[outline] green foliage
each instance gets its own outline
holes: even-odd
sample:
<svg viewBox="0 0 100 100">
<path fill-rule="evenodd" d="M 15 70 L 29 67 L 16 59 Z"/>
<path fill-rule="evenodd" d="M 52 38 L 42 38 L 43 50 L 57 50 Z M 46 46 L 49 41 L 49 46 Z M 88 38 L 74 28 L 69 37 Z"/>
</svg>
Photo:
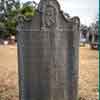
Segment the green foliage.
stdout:
<svg viewBox="0 0 100 100">
<path fill-rule="evenodd" d="M 0 36 L 3 37 L 5 36 L 3 35 L 7 35 L 7 33 L 5 29 L 5 24 L 1 22 L 0 23 Z"/>
<path fill-rule="evenodd" d="M 1 0 L 0 3 L 0 37 L 2 37 L 9 36 L 13 34 L 14 36 L 16 33 L 16 17 L 18 14 L 19 13 L 27 17 L 32 16 L 36 15 L 35 14 L 35 9 L 32 4 L 32 2 L 27 2 L 23 4 L 20 4 L 20 2 L 15 0 Z"/>
<path fill-rule="evenodd" d="M 16 25 L 16 21 L 14 20 L 8 20 L 5 22 L 5 26 L 7 30 L 7 32 L 10 34 L 8 35 L 13 35 L 11 34 L 15 35 Z"/>
<path fill-rule="evenodd" d="M 21 14 L 27 17 L 28 16 L 34 16 L 35 14 L 35 8 L 34 10 L 33 6 L 31 6 L 27 4 L 28 5 L 23 5 L 22 9 L 21 10 Z"/>
</svg>

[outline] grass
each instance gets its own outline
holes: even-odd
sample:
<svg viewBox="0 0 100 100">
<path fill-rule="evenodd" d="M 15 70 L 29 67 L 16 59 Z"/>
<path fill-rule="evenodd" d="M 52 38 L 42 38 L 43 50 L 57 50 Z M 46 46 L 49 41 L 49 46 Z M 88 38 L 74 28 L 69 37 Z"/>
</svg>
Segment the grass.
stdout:
<svg viewBox="0 0 100 100">
<path fill-rule="evenodd" d="M 17 62 L 17 51 L 15 46 L 0 46 L 0 100 L 18 100 L 18 75 L 17 68 L 18 70 L 17 65 L 18 67 Z M 84 47 L 80 48 L 80 64 L 79 81 L 79 92 L 80 100 L 97 100 L 98 93 L 97 89 L 98 83 L 98 52 L 95 50 L 90 50 L 90 49 L 86 47 L 82 48 Z"/>
</svg>

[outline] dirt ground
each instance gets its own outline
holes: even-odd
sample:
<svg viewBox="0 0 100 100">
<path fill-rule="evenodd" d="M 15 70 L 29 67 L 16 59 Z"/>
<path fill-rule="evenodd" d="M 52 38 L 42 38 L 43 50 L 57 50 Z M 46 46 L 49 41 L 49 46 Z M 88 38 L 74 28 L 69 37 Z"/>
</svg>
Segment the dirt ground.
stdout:
<svg viewBox="0 0 100 100">
<path fill-rule="evenodd" d="M 80 62 L 79 66 L 80 64 L 79 71 L 79 78 L 80 76 L 79 81 L 79 93 L 81 97 L 86 98 L 86 100 L 97 100 L 98 98 L 98 61 L 99 63 L 98 56 L 98 51 L 96 50 L 91 50 L 90 48 L 86 48 L 86 47 L 84 48 L 80 48 L 80 61 L 78 62 Z"/>
<path fill-rule="evenodd" d="M 0 46 L 0 100 L 18 100 L 18 77 L 17 72 L 18 74 L 17 69 L 18 69 L 17 66 L 17 50 L 15 46 Z M 80 47 L 80 68 L 79 75 L 80 73 L 79 78 L 79 94 L 80 100 L 97 100 L 96 97 L 97 99 L 98 91 L 97 87 L 98 85 L 98 52 L 95 50 L 90 50 L 90 49 L 86 47 L 82 47 L 81 49 Z"/>
</svg>

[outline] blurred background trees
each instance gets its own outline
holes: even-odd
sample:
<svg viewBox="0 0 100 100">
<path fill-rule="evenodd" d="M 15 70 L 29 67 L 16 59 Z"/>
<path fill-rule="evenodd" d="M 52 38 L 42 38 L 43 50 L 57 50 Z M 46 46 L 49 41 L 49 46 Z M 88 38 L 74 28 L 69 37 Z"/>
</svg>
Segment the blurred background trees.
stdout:
<svg viewBox="0 0 100 100">
<path fill-rule="evenodd" d="M 29 1 L 22 4 L 19 0 L 0 0 L 0 38 L 4 38 L 8 37 L 12 35 L 16 35 L 16 18 L 18 14 L 19 13 L 27 17 L 28 16 L 34 16 L 35 14 L 35 12 L 37 4 L 34 2 Z M 88 26 L 81 24 L 80 27 L 80 33 L 84 36 L 82 37 L 87 38 L 87 34 L 96 33 L 97 35 L 98 31 L 98 16 L 96 16 L 96 18 L 94 22 L 90 24 L 92 25 Z M 63 14 L 67 17 L 69 17 L 71 16 L 67 13 L 65 13 Z"/>
<path fill-rule="evenodd" d="M 33 16 L 35 13 L 35 8 L 33 6 L 32 2 L 26 2 L 22 4 L 21 4 L 19 0 L 1 0 L 0 3 L 0 38 L 4 38 L 8 37 L 12 35 L 15 35 L 16 33 L 16 18 L 18 13 L 20 13 L 25 16 Z"/>
</svg>

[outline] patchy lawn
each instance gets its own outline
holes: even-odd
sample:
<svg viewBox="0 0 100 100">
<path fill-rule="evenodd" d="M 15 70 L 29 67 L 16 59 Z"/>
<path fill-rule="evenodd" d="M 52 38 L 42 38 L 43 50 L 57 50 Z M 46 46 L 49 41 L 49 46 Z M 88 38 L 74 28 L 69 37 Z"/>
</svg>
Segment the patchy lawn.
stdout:
<svg viewBox="0 0 100 100">
<path fill-rule="evenodd" d="M 15 46 L 0 46 L 0 100 L 18 100 L 18 77 L 17 72 L 18 74 L 17 69 L 18 69 L 17 66 L 17 51 Z M 79 93 L 80 97 L 84 98 L 88 98 L 84 100 L 96 100 L 95 97 L 96 99 L 98 94 L 97 92 L 98 88 L 97 90 L 98 82 L 98 52 L 95 50 L 89 50 L 91 49 L 84 47 L 86 48 L 80 48 L 80 71 L 79 75 L 80 73 L 79 86 Z M 82 100 L 81 98 L 80 100 Z"/>
<path fill-rule="evenodd" d="M 88 48 L 84 47 L 85 48 L 80 48 L 80 69 L 79 78 L 80 76 L 79 81 L 79 92 L 80 96 L 87 98 L 88 98 L 92 98 L 88 100 L 97 100 L 96 98 L 98 98 L 98 51 L 96 50 L 92 50 Z M 89 99 L 85 99 L 87 100 Z"/>
</svg>

